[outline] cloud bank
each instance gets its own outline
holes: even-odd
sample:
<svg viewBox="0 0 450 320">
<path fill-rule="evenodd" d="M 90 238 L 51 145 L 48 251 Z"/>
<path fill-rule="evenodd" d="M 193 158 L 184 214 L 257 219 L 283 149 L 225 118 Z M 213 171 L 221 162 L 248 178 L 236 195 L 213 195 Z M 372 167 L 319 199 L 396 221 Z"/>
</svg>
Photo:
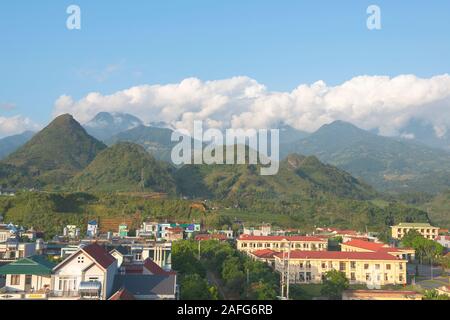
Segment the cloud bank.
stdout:
<svg viewBox="0 0 450 320">
<path fill-rule="evenodd" d="M 20 115 L 9 117 L 0 117 L 0 138 L 3 137 L 22 133 L 28 130 L 32 131 L 36 131 L 40 129 L 40 126 L 32 121 L 30 118 L 24 117 Z"/>
<path fill-rule="evenodd" d="M 386 76 L 359 76 L 337 86 L 329 86 L 323 81 L 300 85 L 291 92 L 281 92 L 269 91 L 267 87 L 248 77 L 235 77 L 228 79 L 204 82 L 196 78 L 188 78 L 179 83 L 163 85 L 143 85 L 134 87 L 109 95 L 93 92 L 77 101 L 66 95 L 59 97 L 54 106 L 54 116 L 69 112 L 84 124 L 101 111 L 124 112 L 136 115 L 146 122 L 164 121 L 177 128 L 190 130 L 194 120 L 204 120 L 207 126 L 217 128 L 270 128 L 282 121 L 300 130 L 312 132 L 321 126 L 336 120 L 345 120 L 367 130 L 378 129 L 380 134 L 390 136 L 404 134 L 401 129 L 412 119 L 420 119 L 433 125 L 437 136 L 443 136 L 450 128 L 450 75 L 444 74 L 428 78 L 420 78 L 414 75 L 401 75 L 393 78 Z"/>
</svg>

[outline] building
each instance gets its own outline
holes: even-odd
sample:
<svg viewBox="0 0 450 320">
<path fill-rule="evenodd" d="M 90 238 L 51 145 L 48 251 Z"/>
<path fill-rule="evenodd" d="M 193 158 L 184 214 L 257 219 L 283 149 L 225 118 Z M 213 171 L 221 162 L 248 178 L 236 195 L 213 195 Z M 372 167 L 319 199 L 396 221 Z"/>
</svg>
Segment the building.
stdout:
<svg viewBox="0 0 450 320">
<path fill-rule="evenodd" d="M 289 269 L 289 278 L 291 283 L 301 284 L 308 283 L 321 283 L 327 271 L 336 270 L 343 272 L 349 280 L 351 284 L 363 284 L 377 288 L 384 285 L 405 285 L 407 282 L 407 261 L 398 258 L 383 252 L 347 252 L 325 251 L 293 251 L 289 252 L 282 252 L 275 255 L 275 269 L 279 272 L 285 274 Z"/>
<path fill-rule="evenodd" d="M 407 291 L 399 290 L 401 291 L 391 290 L 345 290 L 342 296 L 342 300 L 393 300 L 397 301 L 406 300 L 410 300 L 414 301 L 423 299 L 423 295 L 417 292 L 413 291 Z"/>
<path fill-rule="evenodd" d="M 442 245 L 444 247 L 448 249 L 450 248 L 450 236 L 441 235 L 436 237 L 435 241 Z"/>
<path fill-rule="evenodd" d="M 270 224 L 265 224 L 263 225 L 262 225 L 258 228 L 244 228 L 243 233 L 244 235 L 257 236 L 268 236 L 272 234 L 272 229 Z"/>
<path fill-rule="evenodd" d="M 378 242 L 372 242 L 356 239 L 341 244 L 341 251 L 346 252 L 384 252 L 392 255 L 396 257 L 410 261 L 413 261 L 415 258 L 415 250 L 408 248 L 398 248 L 392 247 L 386 244 Z"/>
<path fill-rule="evenodd" d="M 6 294 L 0 296 L 0 300 L 8 298 L 7 295 L 14 294 L 11 298 L 18 299 L 46 299 L 51 287 L 52 268 L 56 265 L 42 256 L 32 256 L 34 257 L 25 258 L 0 267 L 0 275 L 6 275 L 6 281 L 4 289 Z"/>
<path fill-rule="evenodd" d="M 124 224 L 120 224 L 118 228 L 118 235 L 120 238 L 124 238 L 128 237 L 128 231 L 129 233 L 128 226 L 129 225 Z"/>
<path fill-rule="evenodd" d="M 98 299 L 105 300 L 111 296 L 114 282 L 114 278 L 117 273 L 117 261 L 106 249 L 95 243 L 81 248 L 75 253 L 56 266 L 53 270 L 52 286 L 53 290 L 53 296 L 65 299 L 93 298 Z"/>
<path fill-rule="evenodd" d="M 275 255 L 279 253 L 278 252 L 268 249 L 264 249 L 256 251 L 250 252 L 247 254 L 254 260 L 258 261 L 263 262 L 273 267 L 275 266 Z"/>
<path fill-rule="evenodd" d="M 87 237 L 91 238 L 95 238 L 98 234 L 99 230 L 99 227 L 97 221 L 93 220 L 92 220 L 88 222 L 87 227 L 87 234 L 86 232 Z"/>
<path fill-rule="evenodd" d="M 393 239 L 401 240 L 409 231 L 414 230 L 420 233 L 424 237 L 428 239 L 434 240 L 439 234 L 439 228 L 431 226 L 429 223 L 401 223 L 391 227 L 392 235 Z"/>
<path fill-rule="evenodd" d="M 229 230 L 220 230 L 216 233 L 224 235 L 230 240 L 234 239 L 234 231 L 231 229 L 227 229 Z"/>
<path fill-rule="evenodd" d="M 165 239 L 168 241 L 174 241 L 183 240 L 184 238 L 184 229 L 180 227 L 173 227 L 165 229 L 167 230 L 166 237 Z"/>
<path fill-rule="evenodd" d="M 0 261 L 9 262 L 14 261 L 18 259 L 30 257 L 36 255 L 36 243 L 29 243 L 21 242 L 16 238 L 9 238 L 6 242 L 0 243 Z"/>
<path fill-rule="evenodd" d="M 154 239 L 158 238 L 158 223 L 156 222 L 144 222 L 139 230 L 137 230 L 136 235 L 137 237 L 146 238 L 154 238 Z"/>
<path fill-rule="evenodd" d="M 312 236 L 259 236 L 241 235 L 237 241 L 237 250 L 245 252 L 251 252 L 264 249 L 268 249 L 279 252 L 289 250 L 289 248 L 292 250 L 315 251 L 325 251 L 328 247 L 328 240 L 323 238 Z"/>
<path fill-rule="evenodd" d="M 80 229 L 75 225 L 67 225 L 63 230 L 63 235 L 65 238 L 74 239 L 78 239 L 80 236 Z"/>
</svg>

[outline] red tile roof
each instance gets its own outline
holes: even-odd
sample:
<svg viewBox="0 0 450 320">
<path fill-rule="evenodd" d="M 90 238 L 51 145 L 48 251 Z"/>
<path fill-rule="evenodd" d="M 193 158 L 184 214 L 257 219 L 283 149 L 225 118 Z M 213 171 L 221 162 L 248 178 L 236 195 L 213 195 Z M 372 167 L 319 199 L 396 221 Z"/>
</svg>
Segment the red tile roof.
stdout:
<svg viewBox="0 0 450 320">
<path fill-rule="evenodd" d="M 167 231 L 174 233 L 180 233 L 184 232 L 184 229 L 180 227 L 176 227 L 172 228 L 167 228 Z"/>
<path fill-rule="evenodd" d="M 373 251 L 378 251 L 382 249 L 383 248 L 387 247 L 387 245 L 383 243 L 378 243 L 361 240 L 357 239 L 353 239 L 353 240 L 343 243 L 342 245 L 355 247 L 358 248 Z"/>
<path fill-rule="evenodd" d="M 351 252 L 329 251 L 297 251 L 291 251 L 290 255 L 290 259 L 320 259 L 343 260 L 400 260 L 394 256 L 384 252 Z M 277 253 L 275 256 L 282 259 L 283 257 L 283 253 Z M 288 258 L 288 252 L 284 253 L 284 258 Z"/>
<path fill-rule="evenodd" d="M 116 259 L 104 248 L 96 243 L 94 243 L 80 249 L 83 251 L 93 259 L 104 268 L 106 269 L 112 264 L 116 262 Z"/>
<path fill-rule="evenodd" d="M 258 236 L 244 235 L 239 236 L 239 240 L 260 241 L 294 241 L 315 242 L 327 242 L 327 240 L 323 238 L 315 236 Z"/>
<path fill-rule="evenodd" d="M 264 250 L 260 250 L 252 252 L 251 254 L 259 258 L 264 259 L 270 259 L 274 257 L 278 252 L 268 249 L 262 249 Z"/>
<path fill-rule="evenodd" d="M 136 300 L 133 294 L 132 294 L 124 288 L 122 288 L 109 298 L 109 300 L 115 300 L 113 301 L 123 300 L 125 301 Z"/>
<path fill-rule="evenodd" d="M 155 275 L 164 275 L 177 274 L 174 272 L 169 272 L 164 270 L 152 260 L 148 258 L 144 262 L 144 268 L 145 268 L 151 273 Z"/>
</svg>

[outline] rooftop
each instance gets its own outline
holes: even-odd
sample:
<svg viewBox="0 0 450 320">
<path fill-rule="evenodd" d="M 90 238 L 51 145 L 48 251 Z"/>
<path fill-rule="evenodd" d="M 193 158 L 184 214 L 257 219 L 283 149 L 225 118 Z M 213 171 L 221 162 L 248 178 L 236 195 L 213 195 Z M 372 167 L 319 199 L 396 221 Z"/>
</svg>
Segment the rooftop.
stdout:
<svg viewBox="0 0 450 320">
<path fill-rule="evenodd" d="M 149 296 L 160 295 L 175 295 L 176 275 L 169 275 L 123 275 L 116 275 L 114 281 L 113 293 L 123 289 L 127 291 L 134 296 L 145 295 Z"/>
<path fill-rule="evenodd" d="M 430 225 L 432 224 L 428 223 L 399 223 L 399 224 L 392 227 L 399 227 L 422 228 L 429 228 L 431 227 L 436 228 Z"/>
<path fill-rule="evenodd" d="M 4 275 L 9 274 L 13 274 L 20 275 L 18 274 L 33 275 L 50 275 L 55 264 L 46 259 L 42 256 L 32 256 L 34 257 L 25 258 L 0 267 L 0 274 Z"/>
<path fill-rule="evenodd" d="M 260 241 L 287 241 L 285 242 L 294 241 L 315 242 L 327 242 L 328 240 L 321 237 L 313 236 L 260 236 L 244 235 L 239 236 L 239 240 Z"/>
</svg>

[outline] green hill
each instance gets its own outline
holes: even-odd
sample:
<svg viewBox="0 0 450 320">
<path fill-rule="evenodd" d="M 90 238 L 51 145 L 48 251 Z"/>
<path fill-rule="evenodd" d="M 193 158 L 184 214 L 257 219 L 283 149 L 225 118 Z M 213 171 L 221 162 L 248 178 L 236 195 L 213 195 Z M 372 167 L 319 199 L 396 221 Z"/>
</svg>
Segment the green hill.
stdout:
<svg viewBox="0 0 450 320">
<path fill-rule="evenodd" d="M 5 159 L 3 163 L 26 171 L 27 175 L 31 176 L 36 186 L 49 185 L 62 185 L 79 171 L 86 167 L 95 157 L 100 151 L 106 148 L 104 144 L 92 137 L 88 135 L 78 122 L 70 115 L 66 114 L 58 117 L 45 128 L 34 136 L 31 140 Z"/>
<path fill-rule="evenodd" d="M 81 191 L 104 191 L 108 192 L 115 191 L 131 192 L 138 191 L 150 191 L 171 193 L 174 194 L 176 189 L 171 173 L 171 169 L 168 164 L 155 160 L 155 158 L 146 152 L 144 148 L 138 145 L 130 143 L 118 143 L 101 152 L 89 165 L 89 166 L 70 181 L 69 188 Z"/>
<path fill-rule="evenodd" d="M 210 197 L 220 199 L 295 199 L 315 197 L 326 194 L 337 197 L 352 199 L 369 199 L 376 196 L 376 192 L 369 186 L 362 183 L 347 173 L 334 167 L 321 163 L 316 157 L 306 157 L 298 155 L 289 155 L 280 165 L 279 174 L 272 176 L 261 176 L 258 165 L 192 165 L 184 166 L 176 172 L 176 181 L 182 194 L 192 197 Z"/>
<path fill-rule="evenodd" d="M 35 133 L 30 131 L 27 131 L 20 134 L 7 137 L 0 139 L 0 160 L 3 159 L 23 145 L 31 139 Z"/>
</svg>

